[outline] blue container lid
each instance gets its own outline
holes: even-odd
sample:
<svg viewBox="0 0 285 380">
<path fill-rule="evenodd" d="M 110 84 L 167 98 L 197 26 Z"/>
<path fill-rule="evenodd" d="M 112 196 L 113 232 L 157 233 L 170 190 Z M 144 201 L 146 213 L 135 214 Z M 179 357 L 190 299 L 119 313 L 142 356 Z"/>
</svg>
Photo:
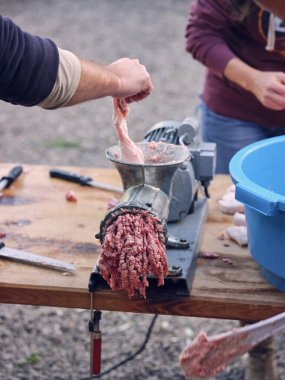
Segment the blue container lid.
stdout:
<svg viewBox="0 0 285 380">
<path fill-rule="evenodd" d="M 237 152 L 230 161 L 229 169 L 232 179 L 236 186 L 236 190 L 235 195 L 237 200 L 265 215 L 271 216 L 285 212 L 285 136 L 281 136 L 263 140 L 249 145 Z"/>
</svg>

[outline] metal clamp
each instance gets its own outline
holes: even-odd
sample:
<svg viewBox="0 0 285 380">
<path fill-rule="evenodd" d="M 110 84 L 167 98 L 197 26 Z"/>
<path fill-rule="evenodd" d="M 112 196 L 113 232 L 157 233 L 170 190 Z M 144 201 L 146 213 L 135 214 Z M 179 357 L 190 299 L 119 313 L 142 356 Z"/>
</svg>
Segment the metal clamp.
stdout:
<svg viewBox="0 0 285 380">
<path fill-rule="evenodd" d="M 188 240 L 183 238 L 178 238 L 172 235 L 169 235 L 168 233 L 168 237 L 166 246 L 169 248 L 175 248 L 182 249 L 189 248 L 190 245 Z"/>
</svg>

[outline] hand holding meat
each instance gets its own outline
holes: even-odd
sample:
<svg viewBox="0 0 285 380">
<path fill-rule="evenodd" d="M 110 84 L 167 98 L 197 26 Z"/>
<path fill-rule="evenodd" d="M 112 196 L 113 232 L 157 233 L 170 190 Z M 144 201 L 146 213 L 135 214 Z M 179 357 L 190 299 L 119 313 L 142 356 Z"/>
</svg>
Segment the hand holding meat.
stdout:
<svg viewBox="0 0 285 380">
<path fill-rule="evenodd" d="M 140 63 L 138 59 L 133 59 L 123 58 L 114 62 L 107 66 L 107 69 L 113 73 L 117 78 L 118 83 L 117 88 L 114 89 L 113 97 L 120 98 L 125 98 L 127 104 L 135 101 L 139 101 L 145 98 L 152 93 L 153 89 L 153 85 L 151 81 L 150 76 L 145 67 L 145 66 Z"/>
</svg>

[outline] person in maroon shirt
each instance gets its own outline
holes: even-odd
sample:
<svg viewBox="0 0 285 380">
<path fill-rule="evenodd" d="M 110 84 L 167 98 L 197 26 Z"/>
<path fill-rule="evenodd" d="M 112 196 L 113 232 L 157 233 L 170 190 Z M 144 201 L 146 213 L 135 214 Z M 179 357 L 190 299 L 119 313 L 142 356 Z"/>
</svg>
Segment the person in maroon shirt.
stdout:
<svg viewBox="0 0 285 380">
<path fill-rule="evenodd" d="M 284 0 L 256 0 L 255 3 L 256 3 L 262 7 L 263 7 L 273 13 L 277 16 L 284 20 L 285 20 L 285 4 Z"/>
<path fill-rule="evenodd" d="M 204 141 L 216 142 L 217 146 L 217 173 L 229 173 L 229 163 L 233 155 L 243 147 L 258 140 L 274 136 L 285 134 L 285 23 L 279 18 L 250 0 L 197 0 L 190 8 L 189 18 L 186 29 L 186 50 L 206 67 L 205 81 L 201 96 L 200 115 L 201 134 Z M 276 380 L 276 373 L 274 361 L 274 339 L 268 339 L 257 346 L 249 353 L 245 376 L 245 380 Z M 285 20 L 285 2 L 260 0 L 259 4 L 272 10 L 272 6 Z"/>
<path fill-rule="evenodd" d="M 209 0 L 198 0 L 191 6 L 188 23 L 186 29 L 186 50 L 191 53 L 193 57 L 205 65 L 207 69 L 204 86 L 201 98 L 202 102 L 201 125 L 202 136 L 205 141 L 212 141 L 217 143 L 217 173 L 228 173 L 228 165 L 231 158 L 237 151 L 246 145 L 261 139 L 285 133 L 285 26 L 281 19 L 274 16 L 251 1 Z M 241 3 L 240 11 L 236 10 Z"/>
</svg>

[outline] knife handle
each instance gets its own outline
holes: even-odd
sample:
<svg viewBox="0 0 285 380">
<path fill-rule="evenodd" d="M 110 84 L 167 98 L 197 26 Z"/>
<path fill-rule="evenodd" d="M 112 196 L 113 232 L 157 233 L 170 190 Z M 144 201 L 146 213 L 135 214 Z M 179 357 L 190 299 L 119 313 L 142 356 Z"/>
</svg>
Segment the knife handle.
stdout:
<svg viewBox="0 0 285 380">
<path fill-rule="evenodd" d="M 7 188 L 19 177 L 23 170 L 23 167 L 19 165 L 20 166 L 17 166 L 13 167 L 11 171 L 9 172 L 7 176 L 2 177 L 1 180 L 6 180 L 7 182 L 5 188 Z"/>
<path fill-rule="evenodd" d="M 1 250 L 4 246 L 5 248 L 5 244 L 2 242 L 0 242 L 0 248 Z"/>
<path fill-rule="evenodd" d="M 76 173 L 68 172 L 63 170 L 57 169 L 51 169 L 49 173 L 50 175 L 50 177 L 56 178 L 64 180 L 71 182 L 77 183 L 83 185 L 88 185 L 88 182 L 92 181 L 92 178 L 91 178 L 87 176 L 80 175 Z"/>
</svg>

